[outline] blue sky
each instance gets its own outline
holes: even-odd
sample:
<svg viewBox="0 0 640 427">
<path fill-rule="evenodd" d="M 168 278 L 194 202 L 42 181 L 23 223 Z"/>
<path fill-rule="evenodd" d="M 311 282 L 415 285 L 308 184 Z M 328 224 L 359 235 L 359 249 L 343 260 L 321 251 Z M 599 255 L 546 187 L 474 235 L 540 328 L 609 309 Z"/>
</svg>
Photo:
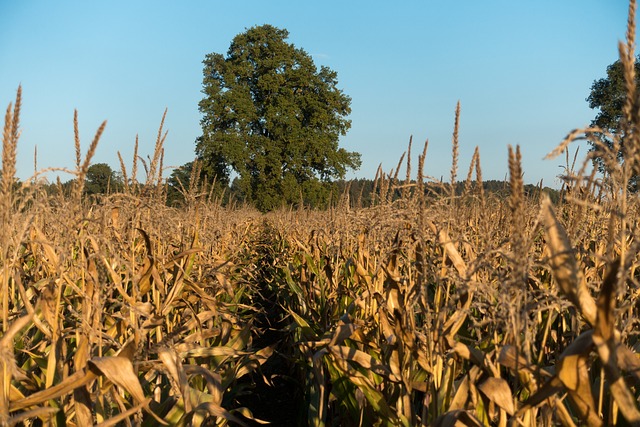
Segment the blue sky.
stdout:
<svg viewBox="0 0 640 427">
<path fill-rule="evenodd" d="M 94 160 L 119 169 L 117 154 L 120 150 L 130 170 L 135 136 L 140 135 L 140 155 L 151 155 L 162 114 L 167 107 L 165 165 L 178 166 L 194 159 L 194 140 L 200 133 L 198 103 L 201 98 L 202 61 L 208 52 L 226 53 L 232 38 L 249 27 L 268 23 L 290 31 L 289 41 L 311 54 L 318 65 L 326 65 L 338 73 L 339 87 L 352 98 L 352 128 L 340 142 L 345 148 L 362 153 L 362 168 L 348 177 L 373 178 L 380 163 L 386 172 L 395 167 L 413 134 L 415 158 L 427 137 L 430 141 L 424 173 L 439 179 L 449 177 L 455 104 L 461 100 L 460 157 L 459 179 L 463 179 L 475 147 L 479 145 L 484 179 L 503 179 L 507 171 L 507 144 L 522 146 L 525 182 L 556 186 L 564 159 L 541 160 L 571 129 L 588 125 L 595 114 L 584 101 L 594 80 L 604 76 L 606 67 L 617 59 L 617 42 L 624 37 L 628 4 L 620 0 L 463 0 L 455 2 L 428 0 L 395 2 L 333 1 L 314 2 L 284 1 L 90 1 L 0 0 L 0 105 L 3 109 L 13 100 L 19 83 L 23 88 L 22 132 L 18 150 L 18 175 L 24 179 L 32 175 L 34 146 L 38 151 L 38 168 L 74 166 L 73 109 L 78 109 L 82 146 L 85 151 L 101 121 L 109 120 Z"/>
</svg>

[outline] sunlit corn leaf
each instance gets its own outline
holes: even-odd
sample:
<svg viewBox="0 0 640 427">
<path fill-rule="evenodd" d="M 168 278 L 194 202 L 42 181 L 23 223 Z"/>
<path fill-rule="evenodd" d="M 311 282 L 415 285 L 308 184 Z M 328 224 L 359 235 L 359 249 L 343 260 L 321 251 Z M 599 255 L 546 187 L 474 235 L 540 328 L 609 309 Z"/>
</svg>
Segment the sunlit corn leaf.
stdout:
<svg viewBox="0 0 640 427">
<path fill-rule="evenodd" d="M 86 386 L 82 386 L 74 389 L 73 396 L 76 422 L 80 425 L 89 427 L 93 425 L 93 418 L 91 410 L 92 404 L 90 393 Z M 89 359 L 89 344 L 88 339 L 85 335 L 80 335 L 77 349 L 76 350 L 74 361 L 75 369 L 78 370 L 85 368 Z"/>
<path fill-rule="evenodd" d="M 351 323 L 340 323 L 337 327 L 329 344 L 330 346 L 337 345 L 341 345 L 344 341 L 344 340 L 349 338 L 358 328 L 355 324 Z"/>
<path fill-rule="evenodd" d="M 138 404 L 145 403 L 144 407 L 150 415 L 154 417 L 158 423 L 165 425 L 166 423 L 161 419 L 157 417 L 153 411 L 149 410 L 147 405 L 149 400 L 145 396 L 139 380 L 134 371 L 132 362 L 129 358 L 120 356 L 115 356 L 111 357 L 104 357 L 91 359 L 88 363 L 89 369 L 95 373 L 100 373 L 110 380 L 112 383 L 116 384 L 126 390 L 135 400 Z"/>
<path fill-rule="evenodd" d="M 480 350 L 459 342 L 449 342 L 449 345 L 456 354 L 466 360 L 469 360 L 477 366 L 481 368 L 491 375 L 498 377 L 499 373 L 494 365 L 488 361 L 486 355 Z"/>
<path fill-rule="evenodd" d="M 179 351 L 179 357 L 183 359 L 194 357 L 221 357 L 219 356 L 234 358 L 248 355 L 253 353 L 239 350 L 229 346 L 225 346 L 205 347 L 193 344 L 187 346 L 183 345 L 175 349 Z"/>
<path fill-rule="evenodd" d="M 547 381 L 531 396 L 525 401 L 522 407 L 518 410 L 518 414 L 538 405 L 550 397 L 564 390 L 569 391 L 569 396 L 576 405 L 583 419 L 587 420 L 595 425 L 601 425 L 602 421 L 597 415 L 590 384 L 586 362 L 586 357 L 593 347 L 592 329 L 583 333 L 569 345 L 559 357 L 559 361 L 555 374 Z M 512 357 L 504 356 L 502 361 L 509 361 Z"/>
<path fill-rule="evenodd" d="M 238 331 L 234 331 L 235 333 L 227 343 L 226 345 L 238 351 L 241 351 L 247 349 L 251 341 L 251 337 L 253 329 L 253 324 L 247 323 Z"/>
<path fill-rule="evenodd" d="M 439 230 L 433 222 L 429 221 L 428 220 L 428 224 L 433 233 L 434 233 L 438 236 L 438 240 L 444 249 L 447 256 L 451 261 L 459 275 L 463 278 L 468 278 L 467 273 L 467 268 L 466 264 L 445 230 L 441 229 Z"/>
<path fill-rule="evenodd" d="M 249 420 L 253 423 L 265 425 L 269 425 L 272 423 L 271 422 L 255 418 L 249 409 L 245 407 L 240 407 L 242 408 L 237 408 L 230 411 L 229 412 L 233 414 L 239 414 Z"/>
<path fill-rule="evenodd" d="M 274 351 L 276 345 L 272 345 L 261 349 L 250 356 L 243 359 L 241 361 L 238 365 L 236 371 L 236 378 L 240 378 L 248 374 L 253 372 L 262 365 L 270 358 Z"/>
<path fill-rule="evenodd" d="M 607 273 L 603 281 L 597 301 L 597 315 L 594 334 L 594 340 L 597 338 L 607 344 L 609 350 L 614 352 L 614 354 L 600 355 L 603 356 L 615 356 L 615 321 L 614 315 L 616 290 L 620 265 L 620 259 L 617 259 L 609 265 Z M 609 363 L 609 358 L 602 363 Z"/>
<path fill-rule="evenodd" d="M 640 359 L 637 354 L 621 343 L 617 347 L 616 354 L 619 367 L 630 375 L 631 375 L 634 380 L 636 387 L 640 387 Z"/>
<path fill-rule="evenodd" d="M 618 346 L 616 336 L 620 334 L 615 328 L 614 312 L 615 308 L 615 294 L 620 261 L 616 261 L 610 264 L 608 273 L 605 277 L 597 302 L 597 316 L 593 340 L 606 373 L 612 395 L 626 420 L 633 425 L 640 425 L 640 414 L 637 401 L 632 394 L 620 372 L 617 353 Z"/>
<path fill-rule="evenodd" d="M 489 377 L 476 386 L 478 389 L 501 408 L 505 410 L 509 415 L 513 415 L 515 412 L 514 402 L 510 387 L 505 379 L 493 377 Z"/>
<path fill-rule="evenodd" d="M 597 408 L 593 396 L 589 376 L 587 360 L 589 352 L 593 347 L 592 330 L 583 333 L 560 355 L 558 365 L 556 369 L 556 374 L 528 399 L 524 403 L 518 412 L 520 414 L 532 407 L 536 406 L 550 397 L 564 390 L 568 391 L 571 400 L 580 418 L 592 426 L 602 426 L 602 420 L 598 415 Z"/>
<path fill-rule="evenodd" d="M 357 349 L 345 346 L 328 346 L 328 350 L 336 357 L 346 361 L 355 363 L 361 367 L 384 377 L 393 382 L 400 382 L 403 380 L 391 372 L 389 368 L 378 361 L 368 354 Z"/>
<path fill-rule="evenodd" d="M 59 412 L 60 408 L 43 407 L 37 408 L 16 414 L 9 418 L 7 425 L 10 427 L 21 425 L 24 425 L 23 422 L 34 418 L 38 418 L 46 420 L 51 417 L 55 414 Z"/>
<path fill-rule="evenodd" d="M 48 267 L 50 272 L 53 273 L 60 267 L 60 260 L 58 255 L 51 244 L 49 243 L 41 229 L 35 224 L 31 229 L 31 241 L 40 245 L 45 255 L 44 261 L 46 261 Z"/>
<path fill-rule="evenodd" d="M 304 340 L 315 341 L 319 339 L 317 335 L 306 320 L 292 310 L 289 310 L 289 314 L 293 317 L 295 324 L 301 331 L 302 336 Z"/>
<path fill-rule="evenodd" d="M 458 385 L 457 389 L 454 396 L 449 405 L 449 410 L 451 411 L 460 410 L 464 409 L 469 398 L 470 389 L 469 384 L 469 377 L 467 374 L 463 379 Z"/>
<path fill-rule="evenodd" d="M 524 371 L 532 375 L 537 375 L 549 378 L 554 375 L 545 369 L 529 365 L 521 353 L 517 353 L 516 347 L 508 345 L 502 347 L 498 357 L 498 361 L 501 365 L 513 370 L 517 370 L 519 372 Z"/>
<path fill-rule="evenodd" d="M 187 425 L 191 425 L 191 420 L 196 413 L 200 412 L 204 412 L 214 417 L 222 418 L 232 422 L 240 426 L 245 427 L 249 427 L 249 424 L 246 423 L 241 419 L 218 405 L 214 403 L 211 402 L 207 403 L 203 403 L 194 408 L 194 410 L 189 414 L 187 414 L 186 421 Z M 262 424 L 261 420 L 252 419 L 255 423 L 256 421 Z"/>
<path fill-rule="evenodd" d="M 396 335 L 396 331 L 389 320 L 387 313 L 381 308 L 378 314 L 378 327 L 387 344 L 392 346 L 396 344 L 398 339 Z M 376 296 L 380 296 L 377 293 Z"/>
<path fill-rule="evenodd" d="M 545 226 L 545 233 L 547 240 L 547 246 L 550 254 L 549 261 L 555 279 L 563 293 L 580 311 L 589 324 L 595 325 L 597 312 L 595 301 L 589 292 L 578 268 L 574 249 L 565 229 L 556 217 L 550 200 L 546 195 L 542 204 L 542 220 Z"/>
<path fill-rule="evenodd" d="M 445 230 L 439 230 L 433 222 L 429 221 L 428 224 L 433 233 L 437 234 L 439 243 L 443 248 L 448 258 L 452 263 L 461 278 L 474 282 L 478 281 L 475 272 L 469 277 L 466 264 Z M 466 291 L 461 295 L 462 307 L 449 317 L 444 326 L 444 337 L 448 340 L 452 340 L 464 323 L 467 317 L 469 309 L 473 300 L 473 291 Z"/>
<path fill-rule="evenodd" d="M 85 385 L 97 378 L 97 375 L 89 370 L 81 370 L 65 378 L 59 383 L 43 390 L 32 394 L 22 399 L 10 402 L 10 410 L 14 411 L 41 404 L 45 402 L 67 394 L 77 388 Z"/>
<path fill-rule="evenodd" d="M 158 349 L 158 358 L 162 362 L 180 391 L 183 401 L 186 405 L 190 405 L 190 401 L 187 397 L 189 387 L 188 384 L 188 379 L 183 369 L 181 361 L 173 349 L 165 348 Z M 190 406 L 186 406 L 185 411 L 190 412 L 191 408 Z"/>
<path fill-rule="evenodd" d="M 580 419 L 585 420 L 589 426 L 600 426 L 603 424 L 602 420 L 598 415 L 597 407 L 593 397 L 588 370 L 587 355 L 583 354 L 570 354 L 560 359 L 557 369 L 558 377 L 569 392 L 569 396 L 575 407 Z"/>
<path fill-rule="evenodd" d="M 108 419 L 97 424 L 96 427 L 109 427 L 114 426 L 123 421 L 128 421 L 128 418 L 134 415 L 141 410 L 147 408 L 147 407 L 151 400 L 151 398 L 147 398 L 145 401 L 133 406 L 129 409 L 118 414 Z M 165 421 L 158 418 L 154 419 L 158 424 L 163 425 L 168 425 Z"/>
<path fill-rule="evenodd" d="M 102 374 L 112 382 L 127 390 L 137 402 L 141 402 L 146 399 L 139 380 L 134 371 L 131 360 L 125 357 L 101 357 L 90 360 L 88 364 L 90 369 L 95 373 Z"/>
<path fill-rule="evenodd" d="M 557 375 L 555 375 L 547 381 L 532 395 L 524 402 L 518 411 L 517 415 L 522 414 L 529 409 L 537 406 L 551 397 L 563 391 L 564 387 Z"/>
</svg>

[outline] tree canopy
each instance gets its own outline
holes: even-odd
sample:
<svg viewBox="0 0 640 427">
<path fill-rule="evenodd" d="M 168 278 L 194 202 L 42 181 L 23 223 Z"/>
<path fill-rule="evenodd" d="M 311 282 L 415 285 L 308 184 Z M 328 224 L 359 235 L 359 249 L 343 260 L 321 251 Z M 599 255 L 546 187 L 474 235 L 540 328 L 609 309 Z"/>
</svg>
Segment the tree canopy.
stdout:
<svg viewBox="0 0 640 427">
<path fill-rule="evenodd" d="M 623 65 L 619 59 L 612 64 L 608 66 L 606 71 L 607 76 L 593 82 L 590 93 L 586 100 L 589 104 L 590 108 L 599 110 L 596 116 L 592 121 L 590 126 L 596 126 L 618 137 L 624 144 L 624 136 L 622 133 L 623 107 L 625 103 L 626 97 L 625 81 L 623 71 Z M 636 59 L 635 66 L 636 82 L 640 83 L 640 62 Z M 612 141 L 600 134 L 602 142 L 612 147 Z M 604 166 L 601 158 L 596 157 L 596 162 L 599 168 L 603 171 Z M 622 159 L 622 152 L 618 152 L 618 158 Z"/>
<path fill-rule="evenodd" d="M 263 211 L 302 200 L 306 202 L 326 198 L 326 183 L 336 178 L 343 178 L 348 168 L 357 169 L 360 165 L 360 154 L 338 147 L 339 137 L 345 135 L 352 123 L 346 118 L 350 113 L 351 99 L 337 87 L 337 73 L 324 66 L 318 69 L 310 55 L 287 41 L 289 31 L 268 25 L 250 28 L 233 39 L 226 56 L 218 53 L 207 54 L 204 61 L 203 98 L 200 104 L 202 135 L 196 140 L 196 154 L 203 163 L 203 170 L 210 179 L 216 178 L 217 182 L 228 186 L 233 175 L 237 176 L 233 183 L 245 199 Z"/>
<path fill-rule="evenodd" d="M 97 163 L 90 166 L 87 171 L 86 177 L 86 181 L 84 189 L 86 194 L 104 194 L 111 192 L 118 191 L 120 188 L 122 183 L 120 178 L 117 173 L 113 171 L 109 165 L 105 163 Z"/>
</svg>

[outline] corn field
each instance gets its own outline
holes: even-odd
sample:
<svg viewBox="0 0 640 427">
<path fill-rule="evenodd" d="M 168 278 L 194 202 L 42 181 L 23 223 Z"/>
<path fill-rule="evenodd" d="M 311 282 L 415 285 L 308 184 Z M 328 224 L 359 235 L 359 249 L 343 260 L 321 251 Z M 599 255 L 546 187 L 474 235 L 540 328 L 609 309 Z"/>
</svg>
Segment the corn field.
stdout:
<svg viewBox="0 0 640 427">
<path fill-rule="evenodd" d="M 414 166 L 411 143 L 394 171 L 378 171 L 371 205 L 344 196 L 329 210 L 292 209 L 262 214 L 248 207 L 224 206 L 194 179 L 185 191 L 184 207 L 166 207 L 162 170 L 164 137 L 161 123 L 156 148 L 143 180 L 138 178 L 136 157 L 129 172 L 120 157 L 125 190 L 90 201 L 83 193 L 84 180 L 105 124 L 97 132 L 83 157 L 75 118 L 76 177 L 71 193 L 45 194 L 39 174 L 19 185 L 15 181 L 21 99 L 20 89 L 5 113 L 0 191 L 0 324 L 0 426 L 155 426 L 253 426 L 262 424 L 312 426 L 513 426 L 640 425 L 640 257 L 639 198 L 626 183 L 640 172 L 640 100 L 630 94 L 624 106 L 626 139 L 611 134 L 612 149 L 596 138 L 605 131 L 594 128 L 575 129 L 549 156 L 565 156 L 567 165 L 561 201 L 554 205 L 542 191 L 524 196 L 520 147 L 508 149 L 509 196 L 484 193 L 478 148 L 470 164 L 462 193 L 457 191 L 460 105 L 455 110 L 450 183 L 432 182 L 423 167 L 429 150 L 426 142 Z M 636 93 L 634 69 L 635 2 L 631 2 L 627 41 L 619 46 L 628 94 Z M 569 154 L 576 141 L 589 140 L 597 148 L 580 161 Z M 595 154 L 604 160 L 608 171 L 603 177 L 589 167 Z"/>
</svg>

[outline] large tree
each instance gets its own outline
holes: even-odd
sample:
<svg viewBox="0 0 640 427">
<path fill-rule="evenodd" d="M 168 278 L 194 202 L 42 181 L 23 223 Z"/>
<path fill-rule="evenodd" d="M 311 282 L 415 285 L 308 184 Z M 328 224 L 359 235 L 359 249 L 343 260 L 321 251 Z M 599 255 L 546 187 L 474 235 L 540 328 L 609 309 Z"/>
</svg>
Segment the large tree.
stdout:
<svg viewBox="0 0 640 427">
<path fill-rule="evenodd" d="M 106 194 L 106 193 L 119 191 L 122 184 L 121 180 L 117 173 L 111 169 L 109 165 L 105 163 L 96 163 L 89 167 L 86 174 L 86 182 L 84 188 L 85 193 L 90 195 L 99 194 Z"/>
<path fill-rule="evenodd" d="M 589 104 L 590 108 L 599 110 L 596 116 L 592 121 L 591 125 L 602 129 L 618 137 L 623 144 L 625 135 L 622 134 L 624 127 L 622 126 L 623 114 L 623 107 L 627 96 L 623 71 L 623 65 L 619 59 L 612 64 L 608 66 L 606 72 L 607 76 L 593 82 L 590 93 L 586 100 Z M 636 59 L 635 68 L 636 81 L 640 86 L 640 62 Z M 601 141 L 611 147 L 612 143 L 611 139 L 599 134 Z M 602 158 L 596 157 L 596 163 L 602 172 L 605 168 Z M 622 158 L 622 150 L 617 154 L 620 161 Z M 597 149 L 594 145 L 593 150 Z"/>
<path fill-rule="evenodd" d="M 261 210 L 268 210 L 301 200 L 315 200 L 327 190 L 325 184 L 335 178 L 342 178 L 348 168 L 357 169 L 360 165 L 360 154 L 338 147 L 339 137 L 345 135 L 351 124 L 348 118 L 351 99 L 337 87 L 337 74 L 326 66 L 317 68 L 309 54 L 287 42 L 288 31 L 267 24 L 248 29 L 234 38 L 226 55 L 216 53 L 208 54 L 204 61 L 203 98 L 199 105 L 203 135 L 196 140 L 196 154 L 203 163 L 203 170 L 211 179 L 214 175 L 220 183 L 229 184 L 232 172 L 237 176 L 236 185 L 246 200 L 252 202 Z"/>
</svg>

